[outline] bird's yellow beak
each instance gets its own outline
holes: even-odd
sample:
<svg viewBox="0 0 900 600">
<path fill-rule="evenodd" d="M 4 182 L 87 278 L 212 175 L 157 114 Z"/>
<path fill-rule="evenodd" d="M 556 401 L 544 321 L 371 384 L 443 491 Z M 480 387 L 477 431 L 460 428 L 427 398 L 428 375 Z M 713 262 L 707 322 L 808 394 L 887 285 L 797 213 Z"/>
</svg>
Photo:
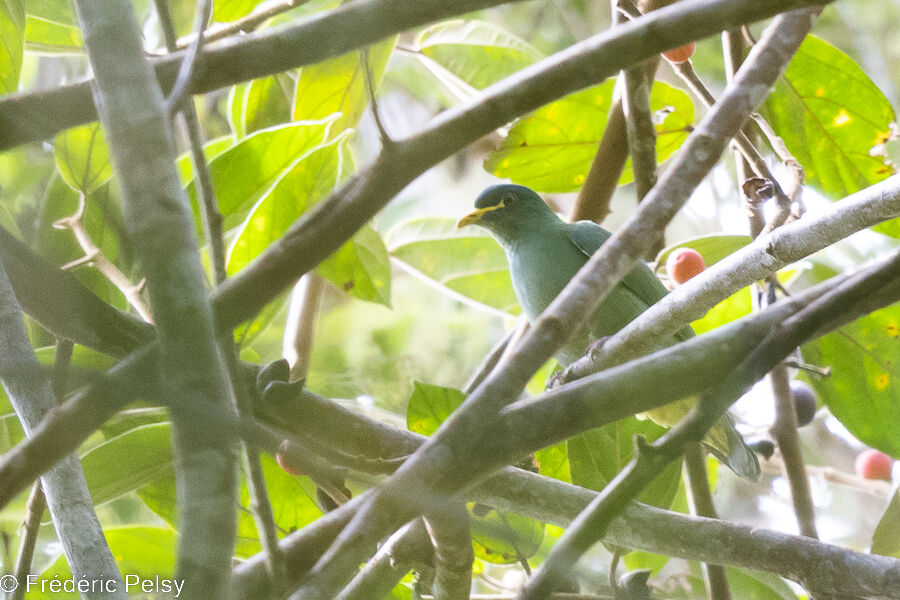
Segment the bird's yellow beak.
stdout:
<svg viewBox="0 0 900 600">
<path fill-rule="evenodd" d="M 456 227 L 457 229 L 474 224 L 479 222 L 486 213 L 497 210 L 504 207 L 503 201 L 502 203 L 496 205 L 478 209 L 470 213 L 463 217 L 457 222 Z"/>
</svg>

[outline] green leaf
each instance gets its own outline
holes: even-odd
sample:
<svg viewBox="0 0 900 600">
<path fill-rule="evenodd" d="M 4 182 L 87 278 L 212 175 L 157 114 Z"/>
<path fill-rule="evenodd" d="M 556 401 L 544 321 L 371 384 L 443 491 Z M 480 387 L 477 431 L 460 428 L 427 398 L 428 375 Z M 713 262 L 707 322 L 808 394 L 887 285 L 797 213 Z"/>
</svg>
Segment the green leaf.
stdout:
<svg viewBox="0 0 900 600">
<path fill-rule="evenodd" d="M 217 198 L 219 209 L 225 218 L 226 229 L 239 224 L 246 212 L 255 204 L 307 154 L 325 142 L 333 117 L 316 122 L 291 123 L 260 131 L 248 136 L 232 147 L 214 158 L 210 163 L 209 167 Z M 193 181 L 187 188 L 192 198 L 196 197 Z"/>
<path fill-rule="evenodd" d="M 26 18 L 26 25 L 25 34 L 26 48 L 29 52 L 54 55 L 62 53 L 83 53 L 82 41 L 80 30 L 76 27 L 34 17 L 29 14 Z"/>
<path fill-rule="evenodd" d="M 260 457 L 275 521 L 278 531 L 287 534 L 306 525 L 323 514 L 315 502 L 315 485 L 306 477 L 295 477 L 284 472 L 273 458 L 264 453 Z M 176 488 L 174 474 L 168 474 L 139 489 L 138 494 L 148 507 L 170 525 L 175 526 L 177 515 Z M 237 537 L 234 552 L 237 557 L 247 558 L 260 551 L 259 539 L 250 508 L 250 496 L 245 479 L 242 475 L 239 493 L 239 508 L 237 512 Z"/>
<path fill-rule="evenodd" d="M 157 578 L 171 582 L 174 572 L 174 558 L 176 554 L 177 535 L 172 529 L 164 527 L 136 526 L 103 529 L 106 540 L 123 578 L 130 577 L 123 584 L 123 589 L 128 583 L 132 585 L 125 590 L 135 598 L 141 595 L 140 581 L 145 580 L 150 584 L 156 585 Z M 49 600 L 78 599 L 78 594 L 50 590 L 49 583 L 55 579 L 59 582 L 71 579 L 72 574 L 64 556 L 60 554 L 52 564 L 41 573 L 28 592 L 28 598 L 45 598 Z M 175 595 L 176 587 L 163 590 L 160 586 L 159 591 L 170 591 Z M 93 594 L 97 597 L 101 597 L 105 594 Z"/>
<path fill-rule="evenodd" d="M 295 477 L 284 471 L 270 455 L 263 453 L 260 458 L 266 483 L 266 488 L 273 511 L 274 520 L 279 531 L 285 535 L 303 527 L 322 516 L 322 512 L 316 502 L 316 485 L 307 477 Z M 241 508 L 238 512 L 238 522 L 235 555 L 247 559 L 262 550 L 254 519 L 250 510 L 251 501 L 245 478 L 241 476 L 240 501 Z"/>
<path fill-rule="evenodd" d="M 729 585 L 735 598 L 750 600 L 797 600 L 796 596 L 784 580 L 776 575 L 759 571 L 726 567 L 726 573 Z"/>
<path fill-rule="evenodd" d="M 280 169 L 271 171 L 275 176 L 253 207 L 241 227 L 228 253 L 227 269 L 229 274 L 233 274 L 248 264 L 284 233 L 288 227 L 316 202 L 333 189 L 337 182 L 340 170 L 342 138 L 336 138 L 327 144 L 315 147 L 300 158 L 286 165 L 279 161 Z M 261 134 L 247 138 L 232 150 L 223 154 L 222 158 Z M 322 129 L 315 127 L 316 133 L 321 133 Z M 212 163 L 217 165 L 218 159 Z"/>
<path fill-rule="evenodd" d="M 332 131 L 333 136 L 349 128 L 355 127 L 369 102 L 366 86 L 366 74 L 361 51 L 354 51 L 317 64 L 305 67 L 301 71 L 297 82 L 293 112 L 293 119 L 298 121 L 324 118 L 335 113 L 341 113 L 335 122 Z M 393 37 L 368 48 L 368 59 L 374 87 L 376 91 L 383 76 L 390 56 L 398 38 Z"/>
<path fill-rule="evenodd" d="M 475 302 L 480 306 L 515 314 L 520 311 L 508 270 L 508 264 L 503 250 L 487 233 L 477 228 L 456 229 L 454 219 L 435 217 L 412 219 L 397 226 L 388 234 L 388 248 L 391 256 L 406 268 L 434 283 L 449 294 Z"/>
<path fill-rule="evenodd" d="M 654 441 L 668 430 L 648 420 L 641 420 L 634 417 L 628 417 L 602 427 L 588 431 L 568 439 L 568 456 L 570 465 L 572 482 L 577 485 L 598 491 L 602 490 L 629 462 L 633 454 L 635 435 L 642 435 L 649 441 Z M 646 487 L 638 497 L 640 501 L 664 508 L 668 508 L 677 492 L 681 470 L 678 461 L 673 461 Z"/>
<path fill-rule="evenodd" d="M 544 525 L 538 521 L 512 513 L 500 511 L 483 505 L 471 503 L 467 507 L 470 513 L 470 524 L 476 557 L 491 563 L 502 564 L 518 563 L 533 556 L 540 548 L 544 535 Z"/>
<path fill-rule="evenodd" d="M 87 452 L 82 458 L 82 464 L 91 494 L 94 504 L 101 504 L 135 490 L 164 475 L 172 472 L 171 430 L 168 422 L 137 427 L 98 445 Z"/>
<path fill-rule="evenodd" d="M 900 458 L 900 383 L 897 366 L 900 362 L 900 304 L 894 304 L 864 317 L 801 347 L 805 362 L 831 368 L 831 376 L 826 378 L 813 378 L 811 383 L 819 398 L 827 405 L 834 416 L 859 440 L 896 458 Z"/>
<path fill-rule="evenodd" d="M 380 235 L 368 226 L 364 226 L 346 243 L 318 266 L 318 273 L 345 292 L 359 299 L 376 302 L 391 307 L 391 270 L 388 252 Z"/>
<path fill-rule="evenodd" d="M 766 102 L 765 109 L 770 123 L 805 170 L 807 182 L 816 186 L 833 199 L 838 199 L 884 179 L 894 173 L 894 168 L 877 151 L 888 137 L 895 114 L 888 100 L 860 67 L 845 53 L 817 37 L 808 35 Z"/>
<path fill-rule="evenodd" d="M 873 536 L 871 553 L 900 558 L 900 491 L 895 488 L 892 493 L 891 500 L 877 526 Z"/>
<path fill-rule="evenodd" d="M 234 138 L 229 135 L 211 140 L 204 145 L 204 154 L 207 163 L 233 146 L 235 142 Z M 176 167 L 179 174 L 179 178 L 183 185 L 189 184 L 192 180 L 194 176 L 192 159 L 189 152 L 185 152 L 176 159 Z"/>
<path fill-rule="evenodd" d="M 508 178 L 515 182 L 543 192 L 567 192 L 579 189 L 584 181 L 606 126 L 608 112 L 612 103 L 614 81 L 610 80 L 597 86 L 575 93 L 541 108 L 516 122 L 499 149 L 492 154 L 485 163 L 486 170 L 501 178 Z M 650 103 L 657 120 L 657 159 L 661 162 L 670 156 L 685 140 L 694 117 L 693 105 L 687 94 L 657 80 L 651 91 Z M 628 183 L 634 178 L 629 167 L 618 183 Z"/>
<path fill-rule="evenodd" d="M 233 87 L 229 95 L 229 122 L 238 139 L 251 133 L 289 121 L 291 117 L 291 95 L 293 91 L 293 80 L 285 74 L 278 74 Z"/>
<path fill-rule="evenodd" d="M 17 91 L 20 72 L 21 71 L 25 37 L 25 5 L 24 0 L 6 0 L 0 4 L 0 94 L 10 94 Z"/>
<path fill-rule="evenodd" d="M 535 461 L 538 466 L 540 474 L 546 476 L 570 483 L 571 483 L 570 464 L 568 458 L 568 451 L 566 442 L 560 442 L 551 446 L 539 450 L 535 452 Z"/>
<path fill-rule="evenodd" d="M 69 129 L 57 135 L 54 141 L 54 154 L 58 170 L 66 183 L 74 189 L 87 194 L 106 182 L 112 177 L 113 171 L 104 134 L 99 122 Z"/>
<path fill-rule="evenodd" d="M 213 20 L 219 22 L 229 22 L 238 20 L 253 11 L 262 0 L 215 0 L 213 11 Z"/>
<path fill-rule="evenodd" d="M 26 11 L 28 15 L 36 18 L 64 25 L 77 27 L 77 20 L 69 4 L 68 0 L 28 0 L 26 7 Z"/>
<path fill-rule="evenodd" d="M 463 403 L 467 395 L 461 391 L 451 388 L 424 383 L 420 381 L 414 381 L 414 388 L 409 400 L 407 408 L 407 428 L 411 431 L 427 436 L 432 435 L 446 418 Z"/>
<path fill-rule="evenodd" d="M 414 48 L 475 88 L 481 89 L 543 58 L 543 54 L 526 42 L 498 26 L 484 21 L 451 20 L 434 25 L 417 34 Z"/>
<path fill-rule="evenodd" d="M 707 267 L 708 267 L 747 245 L 753 240 L 749 236 L 739 235 L 708 235 L 689 239 L 667 247 L 660 251 L 655 260 L 657 273 L 663 272 L 668 255 L 675 249 L 685 247 L 690 248 L 701 254 Z"/>
</svg>

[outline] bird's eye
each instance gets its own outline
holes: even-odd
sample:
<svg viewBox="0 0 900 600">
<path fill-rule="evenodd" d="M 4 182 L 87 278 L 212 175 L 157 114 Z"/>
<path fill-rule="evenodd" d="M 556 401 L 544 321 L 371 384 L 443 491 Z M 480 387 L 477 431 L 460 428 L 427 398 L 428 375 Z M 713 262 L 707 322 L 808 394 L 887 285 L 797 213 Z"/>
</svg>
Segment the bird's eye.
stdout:
<svg viewBox="0 0 900 600">
<path fill-rule="evenodd" d="M 512 193 L 508 193 L 503 195 L 501 199 L 501 206 L 506 207 L 514 204 L 517 199 L 516 195 Z"/>
</svg>

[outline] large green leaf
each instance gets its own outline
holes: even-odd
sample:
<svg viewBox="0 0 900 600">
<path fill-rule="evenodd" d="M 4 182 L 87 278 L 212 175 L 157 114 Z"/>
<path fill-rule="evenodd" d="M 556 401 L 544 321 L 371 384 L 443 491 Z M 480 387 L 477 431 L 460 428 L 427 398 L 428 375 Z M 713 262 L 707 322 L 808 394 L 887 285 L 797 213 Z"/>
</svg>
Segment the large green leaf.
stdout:
<svg viewBox="0 0 900 600">
<path fill-rule="evenodd" d="M 342 138 L 317 147 L 277 173 L 277 177 L 263 193 L 242 224 L 229 251 L 227 267 L 229 274 L 235 273 L 252 261 L 287 230 L 289 226 L 311 206 L 333 189 L 337 182 L 340 168 Z M 234 148 L 242 146 L 243 142 Z"/>
<path fill-rule="evenodd" d="M 25 5 L 24 0 L 4 0 L 0 5 L 0 94 L 8 94 L 13 93 L 17 90 L 24 48 L 26 19 L 25 18 Z"/>
<path fill-rule="evenodd" d="M 850 432 L 863 442 L 896 458 L 900 458 L 900 380 L 898 373 L 900 358 L 900 303 L 875 312 L 803 346 L 802 353 L 806 362 L 831 368 L 831 376 L 827 378 L 813 378 L 811 383 L 819 397 Z"/>
<path fill-rule="evenodd" d="M 531 45 L 497 25 L 483 21 L 451 20 L 434 25 L 420 32 L 416 38 L 414 48 L 473 87 L 481 89 L 543 58 L 542 54 Z"/>
<path fill-rule="evenodd" d="M 479 304 L 508 313 L 519 313 L 519 308 L 508 271 L 508 264 L 502 248 L 486 233 L 477 228 L 456 229 L 454 220 L 449 218 L 427 217 L 410 220 L 395 227 L 388 235 L 388 248 L 392 257 L 414 272 L 423 276 L 453 294 L 458 294 Z"/>
<path fill-rule="evenodd" d="M 105 529 L 104 534 L 123 579 L 123 588 L 133 597 L 142 597 L 141 582 L 146 581 L 148 586 L 156 586 L 156 582 L 160 580 L 160 588 L 152 587 L 160 592 L 171 592 L 171 594 L 161 594 L 160 598 L 174 596 L 177 589 L 172 582 L 174 571 L 174 563 L 177 535 L 172 529 L 165 527 L 131 526 Z M 27 597 L 60 600 L 79 599 L 79 594 L 60 591 L 62 588 L 51 590 L 50 585 L 54 580 L 58 584 L 72 579 L 72 574 L 64 556 L 60 555 L 31 585 Z M 166 590 L 162 586 L 162 580 L 167 581 L 170 587 Z M 103 593 L 97 593 L 91 597 L 103 597 Z M 102 580 L 95 580 L 98 587 Z M 179 580 L 179 588 L 183 583 Z"/>
<path fill-rule="evenodd" d="M 77 53 L 83 52 L 82 41 L 80 30 L 76 27 L 34 17 L 29 14 L 26 18 L 26 26 L 25 33 L 26 49 L 30 52 L 44 54 Z"/>
<path fill-rule="evenodd" d="M 369 226 L 364 226 L 345 244 L 318 266 L 318 273 L 347 293 L 363 300 L 377 302 L 391 307 L 391 268 L 388 252 L 380 235 Z"/>
<path fill-rule="evenodd" d="M 503 564 L 518 562 L 531 556 L 539 549 L 544 536 L 544 525 L 531 519 L 478 504 L 469 504 L 469 510 L 473 541 L 476 556 L 486 561 Z M 445 419 L 464 402 L 467 394 L 455 389 L 416 381 L 407 406 L 407 426 L 411 431 L 425 435 L 431 436 Z"/>
<path fill-rule="evenodd" d="M 87 452 L 82 458 L 82 464 L 93 502 L 98 505 L 135 490 L 152 481 L 172 471 L 171 431 L 168 422 L 137 427 L 98 445 Z"/>
<path fill-rule="evenodd" d="M 354 51 L 302 69 L 297 84 L 293 110 L 293 120 L 321 119 L 334 113 L 341 113 L 332 130 L 333 135 L 355 126 L 361 117 L 369 101 L 366 85 L 366 74 L 362 51 Z M 396 36 L 370 47 L 368 51 L 368 60 L 373 82 L 376 90 L 382 78 L 396 41 Z"/>
<path fill-rule="evenodd" d="M 583 487 L 599 491 L 603 489 L 632 459 L 635 435 L 642 435 L 650 442 L 664 434 L 667 430 L 651 421 L 628 417 L 602 427 L 588 431 L 568 439 L 568 455 L 572 482 Z M 678 461 L 673 461 L 659 473 L 638 497 L 640 501 L 664 508 L 668 508 L 677 492 L 681 470 Z"/>
<path fill-rule="evenodd" d="M 278 74 L 235 86 L 231 90 L 229 95 L 228 110 L 229 121 L 236 136 L 240 139 L 250 133 L 289 121 L 291 117 L 291 101 L 293 89 L 293 83 L 290 77 L 284 74 Z"/>
<path fill-rule="evenodd" d="M 543 192 L 567 192 L 579 189 L 584 181 L 606 126 L 608 112 L 612 102 L 614 81 L 610 80 L 597 86 L 575 93 L 541 108 L 516 122 L 498 150 L 491 155 L 485 163 L 485 168 L 495 175 Z M 694 117 L 694 109 L 690 98 L 682 91 L 657 81 L 651 90 L 651 109 L 657 116 L 657 159 L 662 162 L 673 153 L 686 138 Z M 626 168 L 619 183 L 628 183 L 633 177 L 630 167 Z"/>
<path fill-rule="evenodd" d="M 895 488 L 891 496 L 891 499 L 873 535 L 871 551 L 874 554 L 879 554 L 896 558 L 900 558 L 900 491 Z"/>
<path fill-rule="evenodd" d="M 457 389 L 414 381 L 414 388 L 409 400 L 407 408 L 407 428 L 411 431 L 427 436 L 432 435 L 446 418 L 464 402 L 466 394 Z"/>
<path fill-rule="evenodd" d="M 64 25 L 77 26 L 77 20 L 72 10 L 68 0 L 28 0 L 26 7 L 27 14 L 36 18 Z"/>
<path fill-rule="evenodd" d="M 324 143 L 333 117 L 315 122 L 291 123 L 260 131 L 248 136 L 235 145 L 215 157 L 210 163 L 209 167 L 220 211 L 225 218 L 225 227 L 229 228 L 240 223 L 247 211 L 253 206 L 308 153 Z M 194 182 L 190 182 L 187 188 L 190 195 L 195 198 Z"/>
<path fill-rule="evenodd" d="M 54 141 L 54 154 L 58 170 L 65 182 L 74 189 L 87 194 L 106 182 L 112 177 L 113 171 L 108 149 L 102 129 L 99 122 L 69 129 L 57 135 Z"/>
<path fill-rule="evenodd" d="M 895 115 L 889 101 L 859 66 L 845 53 L 811 34 L 804 41 L 766 102 L 765 110 L 774 129 L 806 171 L 807 182 L 816 186 L 832 198 L 840 198 L 884 179 L 894 172 L 894 168 L 875 150 L 886 141 Z"/>
<path fill-rule="evenodd" d="M 306 477 L 295 477 L 286 473 L 268 454 L 261 454 L 260 459 L 276 526 L 279 532 L 286 534 L 303 527 L 323 514 L 315 502 L 315 485 Z M 142 487 L 137 493 L 148 507 L 170 525 L 175 526 L 177 515 L 176 491 L 174 474 L 168 474 Z M 239 494 L 239 508 L 237 512 L 237 523 L 236 542 L 234 551 L 236 556 L 246 558 L 260 551 L 259 539 L 250 508 L 250 495 L 245 480 L 242 476 Z"/>
<path fill-rule="evenodd" d="M 253 11 L 263 0 L 215 0 L 213 12 L 213 20 L 220 22 L 229 22 L 237 20 Z"/>
</svg>

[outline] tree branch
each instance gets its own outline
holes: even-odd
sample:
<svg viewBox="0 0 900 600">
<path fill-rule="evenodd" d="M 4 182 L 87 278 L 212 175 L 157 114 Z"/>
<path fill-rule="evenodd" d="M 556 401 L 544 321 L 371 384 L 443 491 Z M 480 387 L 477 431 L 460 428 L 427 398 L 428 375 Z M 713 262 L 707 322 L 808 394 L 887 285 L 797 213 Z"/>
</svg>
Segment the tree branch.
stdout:
<svg viewBox="0 0 900 600">
<path fill-rule="evenodd" d="M 221 327 L 232 327 L 250 317 L 336 249 L 409 183 L 430 167 L 513 119 L 555 99 L 598 82 L 631 64 L 654 56 L 662 50 L 720 31 L 725 25 L 752 21 L 793 7 L 810 5 L 809 1 L 779 2 L 772 0 L 690 0 L 661 9 L 572 46 L 487 88 L 471 103 L 460 105 L 441 114 L 420 134 L 394 144 L 390 154 L 384 154 L 307 213 L 250 265 L 222 286 L 213 299 L 217 322 Z"/>
<path fill-rule="evenodd" d="M 79 459 L 74 453 L 67 453 L 43 475 L 41 484 L 56 532 L 72 572 L 85 579 L 111 579 L 117 583 L 116 591 L 105 594 L 85 594 L 89 598 L 127 598 L 118 569 L 108 546 L 93 506 Z M 43 419 L 57 404 L 49 379 L 34 353 L 26 332 L 22 313 L 3 267 L 0 262 L 0 362 L 0 379 L 12 405 L 27 435 L 31 437 Z"/>
<path fill-rule="evenodd" d="M 594 366 L 582 364 L 577 371 L 580 375 L 597 370 L 613 358 L 617 362 L 637 356 L 656 347 L 658 341 L 694 320 L 701 318 L 715 305 L 737 291 L 775 272 L 786 265 L 802 259 L 856 232 L 900 215 L 900 176 L 894 176 L 834 203 L 829 211 L 816 218 L 789 223 L 766 235 L 761 235 L 754 242 L 715 264 L 668 294 L 608 340 L 596 354 Z"/>
<path fill-rule="evenodd" d="M 74 4 L 95 78 L 93 90 L 120 183 L 126 226 L 148 286 L 150 304 L 160 337 L 160 377 L 163 398 L 179 398 L 181 402 L 171 404 L 179 511 L 179 538 L 178 577 L 184 580 L 185 598 L 224 596 L 230 571 L 235 526 L 236 486 L 235 438 L 195 420 L 182 406 L 196 404 L 232 411 L 229 388 L 217 346 L 191 214 L 174 165 L 175 150 L 163 94 L 143 53 L 140 30 L 129 0 L 111 0 L 101 5 L 89 0 L 76 0 Z"/>
<path fill-rule="evenodd" d="M 189 91 L 194 94 L 209 92 L 227 86 L 319 62 L 371 44 L 400 32 L 442 19 L 517 0 L 460 0 L 451 3 L 438 0 L 421 0 L 413 4 L 400 0 L 369 0 L 364 2 L 354 2 L 291 26 L 245 35 L 238 35 L 209 45 L 195 67 L 197 74 Z M 0 101 L 0 150 L 26 143 L 50 138 L 62 130 L 97 119 L 96 107 L 91 97 L 92 80 L 51 90 L 14 95 Z M 167 93 L 175 81 L 184 57 L 184 50 L 152 62 L 161 88 Z"/>
</svg>

